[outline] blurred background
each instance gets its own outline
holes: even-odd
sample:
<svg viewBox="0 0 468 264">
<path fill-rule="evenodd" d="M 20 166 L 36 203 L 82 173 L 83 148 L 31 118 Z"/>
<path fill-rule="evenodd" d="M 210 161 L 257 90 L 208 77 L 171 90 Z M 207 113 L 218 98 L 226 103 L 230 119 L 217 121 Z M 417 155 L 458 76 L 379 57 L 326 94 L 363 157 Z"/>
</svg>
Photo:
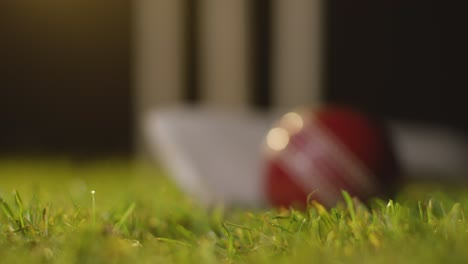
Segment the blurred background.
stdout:
<svg viewBox="0 0 468 264">
<path fill-rule="evenodd" d="M 463 15 L 453 3 L 445 1 L 301 0 L 122 0 L 103 1 L 83 0 L 19 0 L 0 1 L 0 156 L 45 155 L 93 158 L 112 156 L 130 157 L 138 151 L 141 115 L 154 108 L 187 103 L 238 109 L 288 108 L 307 103 L 342 103 L 355 106 L 383 118 L 436 123 L 468 132 L 464 93 L 467 83 L 463 66 L 466 62 Z"/>
</svg>

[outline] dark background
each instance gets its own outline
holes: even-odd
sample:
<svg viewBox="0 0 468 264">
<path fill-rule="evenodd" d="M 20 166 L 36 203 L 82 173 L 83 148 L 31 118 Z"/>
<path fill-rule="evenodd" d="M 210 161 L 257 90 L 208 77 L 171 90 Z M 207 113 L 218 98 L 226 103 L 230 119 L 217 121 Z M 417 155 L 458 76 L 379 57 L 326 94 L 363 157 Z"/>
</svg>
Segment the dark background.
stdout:
<svg viewBox="0 0 468 264">
<path fill-rule="evenodd" d="M 132 126 L 130 74 L 131 65 L 130 0 L 99 1 L 89 0 L 70 0 L 65 1 L 43 0 L 39 1 L 0 1 L 0 153 L 63 154 L 90 155 L 124 154 L 130 153 L 132 144 L 131 140 Z"/>
<path fill-rule="evenodd" d="M 44 0 L 40 1 L 0 1 L 0 154 L 63 154 L 77 156 L 132 155 L 134 121 L 131 72 L 132 48 L 131 0 L 98 1 L 88 0 L 71 0 L 65 1 Z M 325 1 L 325 101 L 352 104 L 381 117 L 433 122 L 468 130 L 468 124 L 464 114 L 466 81 L 462 63 L 465 47 L 461 40 L 465 31 L 461 15 L 456 14 L 458 9 L 445 1 L 339 1 Z M 254 71 L 252 101 L 254 105 L 266 107 L 270 106 L 270 38 L 271 2 L 267 0 L 252 1 L 252 41 Z M 188 1 L 187 18 L 187 101 L 198 101 L 196 70 L 197 51 L 196 46 L 196 1 Z"/>
<path fill-rule="evenodd" d="M 382 1 L 361 0 L 357 1 L 328 1 L 327 36 L 328 41 L 326 95 L 327 100 L 354 104 L 368 111 L 385 117 L 439 123 L 468 131 L 468 125 L 465 107 L 467 83 L 464 62 L 466 58 L 466 41 L 464 37 L 467 25 L 465 16 L 453 1 L 414 0 L 404 1 Z"/>
</svg>

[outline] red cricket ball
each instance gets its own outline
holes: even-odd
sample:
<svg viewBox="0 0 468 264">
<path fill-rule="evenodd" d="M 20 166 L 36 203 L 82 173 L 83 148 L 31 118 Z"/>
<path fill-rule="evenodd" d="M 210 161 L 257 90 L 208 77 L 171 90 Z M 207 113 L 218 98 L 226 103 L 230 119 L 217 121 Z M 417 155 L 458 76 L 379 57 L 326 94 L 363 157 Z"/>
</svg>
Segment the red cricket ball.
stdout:
<svg viewBox="0 0 468 264">
<path fill-rule="evenodd" d="M 342 197 L 342 189 L 350 194 L 363 200 L 376 196 L 386 196 L 394 192 L 399 182 L 399 170 L 390 141 L 384 126 L 356 110 L 345 107 L 330 106 L 316 109 L 304 108 L 285 114 L 269 132 L 266 138 L 266 195 L 270 203 L 276 206 L 289 206 L 296 205 L 304 207 L 310 194 L 310 199 L 315 200 L 328 207 L 334 206 Z"/>
</svg>

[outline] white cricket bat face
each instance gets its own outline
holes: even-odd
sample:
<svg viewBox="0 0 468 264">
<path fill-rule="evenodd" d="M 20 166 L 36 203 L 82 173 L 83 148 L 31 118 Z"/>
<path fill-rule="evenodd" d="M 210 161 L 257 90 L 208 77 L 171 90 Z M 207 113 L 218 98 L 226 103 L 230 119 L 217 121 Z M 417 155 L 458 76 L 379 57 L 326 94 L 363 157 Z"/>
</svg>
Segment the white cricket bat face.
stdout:
<svg viewBox="0 0 468 264">
<path fill-rule="evenodd" d="M 151 112 L 147 117 L 145 125 L 146 136 L 151 149 L 161 162 L 163 166 L 167 168 L 170 175 L 184 191 L 196 197 L 204 204 L 211 205 L 219 203 L 248 205 L 253 206 L 263 205 L 265 201 L 262 185 L 262 143 L 273 119 L 273 115 L 263 113 L 218 111 L 196 108 L 180 108 L 171 110 Z"/>
<path fill-rule="evenodd" d="M 238 204 L 250 206 L 262 206 L 266 204 L 264 189 L 263 164 L 263 146 L 264 139 L 272 123 L 279 115 L 275 113 L 233 112 L 202 108 L 177 108 L 155 111 L 148 114 L 145 120 L 145 139 L 152 152 L 167 170 L 169 174 L 184 191 L 198 199 L 204 205 L 227 204 Z M 432 126 L 423 126 L 398 122 L 388 122 L 396 153 L 406 175 L 444 176 L 446 180 L 460 180 L 467 170 L 468 146 L 463 137 L 443 128 Z"/>
</svg>

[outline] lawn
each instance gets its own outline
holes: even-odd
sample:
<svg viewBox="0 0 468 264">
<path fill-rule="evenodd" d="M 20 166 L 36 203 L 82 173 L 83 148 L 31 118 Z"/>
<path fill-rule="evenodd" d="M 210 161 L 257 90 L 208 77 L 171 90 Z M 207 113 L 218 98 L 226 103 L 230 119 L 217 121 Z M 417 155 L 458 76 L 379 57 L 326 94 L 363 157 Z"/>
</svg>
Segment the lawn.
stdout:
<svg viewBox="0 0 468 264">
<path fill-rule="evenodd" d="M 64 160 L 2 160 L 0 166 L 0 263 L 232 263 L 459 263 L 468 261 L 468 225 L 464 213 L 468 208 L 468 191 L 461 187 L 449 187 L 418 183 L 406 186 L 394 200 L 374 200 L 368 205 L 363 205 L 344 194 L 345 201 L 328 211 L 320 205 L 312 202 L 308 210 L 302 211 L 284 208 L 259 210 L 236 208 L 204 208 L 178 190 L 169 179 L 153 167 L 129 161 L 71 162 Z"/>
</svg>

